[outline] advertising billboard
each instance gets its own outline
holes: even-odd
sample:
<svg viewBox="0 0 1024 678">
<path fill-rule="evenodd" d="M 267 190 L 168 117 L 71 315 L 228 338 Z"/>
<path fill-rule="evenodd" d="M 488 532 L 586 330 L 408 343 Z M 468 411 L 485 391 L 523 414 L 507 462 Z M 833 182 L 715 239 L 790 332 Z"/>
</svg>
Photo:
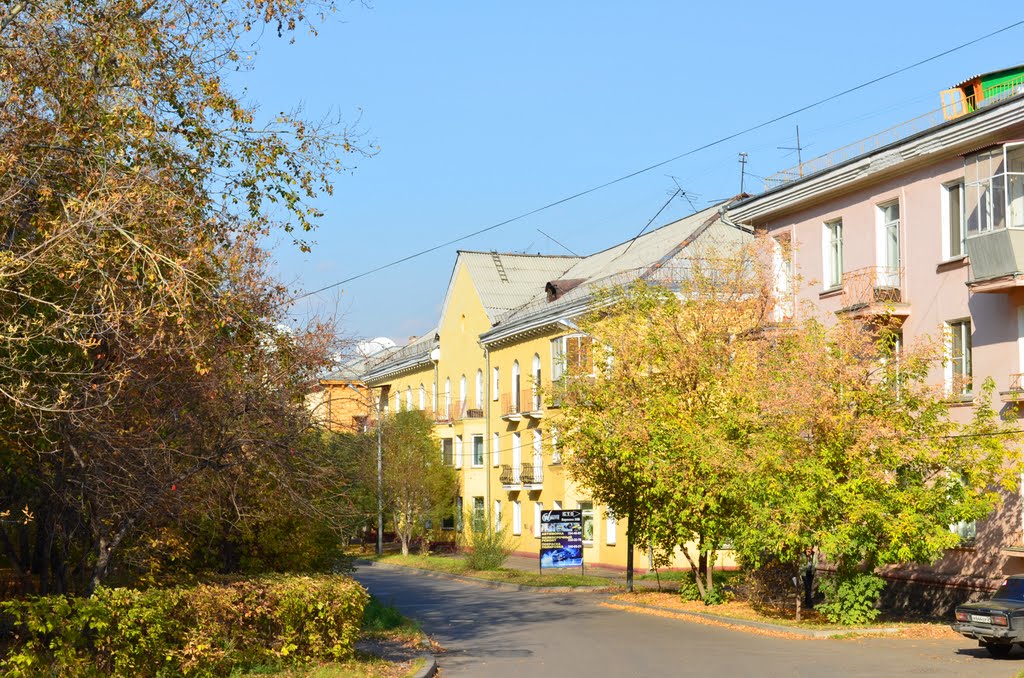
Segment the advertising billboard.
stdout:
<svg viewBox="0 0 1024 678">
<path fill-rule="evenodd" d="M 582 510 L 578 509 L 569 510 L 563 509 L 541 511 L 540 554 L 540 568 L 558 568 L 583 567 Z"/>
</svg>

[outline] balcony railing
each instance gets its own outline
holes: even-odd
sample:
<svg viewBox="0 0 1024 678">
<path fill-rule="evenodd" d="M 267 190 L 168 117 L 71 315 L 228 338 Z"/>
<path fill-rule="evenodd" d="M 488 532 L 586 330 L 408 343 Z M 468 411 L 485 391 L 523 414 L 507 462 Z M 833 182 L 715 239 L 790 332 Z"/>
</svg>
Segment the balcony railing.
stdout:
<svg viewBox="0 0 1024 678">
<path fill-rule="evenodd" d="M 909 311 L 903 268 L 872 266 L 842 273 L 842 311 L 862 315 L 879 315 L 883 314 L 906 315 Z"/>
<path fill-rule="evenodd" d="M 446 405 L 442 403 L 438 407 L 433 413 L 433 418 L 435 422 L 442 423 L 451 422 L 455 420 L 455 415 L 457 411 L 457 407 L 454 403 Z"/>
<path fill-rule="evenodd" d="M 457 408 L 455 414 L 456 419 L 470 419 L 483 418 L 484 414 L 483 406 L 476 403 L 476 402 L 467 400 L 457 404 Z"/>
<path fill-rule="evenodd" d="M 500 471 L 499 480 L 502 486 L 508 488 L 513 486 L 517 486 L 521 484 L 520 473 L 519 474 L 520 468 L 511 465 L 503 464 Z"/>
<path fill-rule="evenodd" d="M 1011 373 L 1009 376 L 1009 390 L 1000 392 L 1000 396 L 1004 402 L 1024 402 L 1024 373 Z"/>
<path fill-rule="evenodd" d="M 522 464 L 520 478 L 525 489 L 539 489 L 543 483 L 543 469 L 542 465 L 526 464 Z"/>
<path fill-rule="evenodd" d="M 536 413 L 542 412 L 542 399 L 540 393 L 536 392 L 532 389 L 525 389 L 518 392 L 506 393 L 502 395 L 501 402 L 502 406 L 501 411 L 502 418 L 513 420 L 518 420 L 525 416 L 530 416 Z"/>
</svg>

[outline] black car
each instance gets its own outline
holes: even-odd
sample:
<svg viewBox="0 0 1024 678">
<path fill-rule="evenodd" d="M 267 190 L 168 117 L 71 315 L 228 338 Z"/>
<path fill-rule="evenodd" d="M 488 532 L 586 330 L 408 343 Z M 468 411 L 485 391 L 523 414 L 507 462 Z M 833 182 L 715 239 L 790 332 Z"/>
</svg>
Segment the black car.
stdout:
<svg viewBox="0 0 1024 678">
<path fill-rule="evenodd" d="M 1014 575 L 1005 580 L 990 600 L 960 605 L 955 609 L 956 621 L 951 628 L 969 638 L 975 639 L 995 657 L 1006 657 L 1015 643 L 1024 643 L 1024 575 Z"/>
</svg>

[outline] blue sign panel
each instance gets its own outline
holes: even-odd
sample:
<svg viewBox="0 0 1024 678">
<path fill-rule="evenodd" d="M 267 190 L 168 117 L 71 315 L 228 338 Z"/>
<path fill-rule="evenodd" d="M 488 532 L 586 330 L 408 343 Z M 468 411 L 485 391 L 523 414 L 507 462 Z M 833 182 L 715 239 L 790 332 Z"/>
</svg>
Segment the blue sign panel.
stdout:
<svg viewBox="0 0 1024 678">
<path fill-rule="evenodd" d="M 582 511 L 578 509 L 572 510 L 547 510 L 541 512 L 540 557 L 540 568 L 560 568 L 583 567 Z"/>
</svg>

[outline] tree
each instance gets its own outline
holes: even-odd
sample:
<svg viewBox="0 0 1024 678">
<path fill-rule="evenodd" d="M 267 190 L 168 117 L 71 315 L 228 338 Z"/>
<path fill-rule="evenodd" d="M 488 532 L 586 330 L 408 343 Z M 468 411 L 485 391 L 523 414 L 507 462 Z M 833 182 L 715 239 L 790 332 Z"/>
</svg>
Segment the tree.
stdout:
<svg viewBox="0 0 1024 678">
<path fill-rule="evenodd" d="M 200 0 L 28 0 L 7 6 L 0 17 L 0 217 L 0 453 L 7 475 L 0 496 L 6 510 L 27 508 L 32 523 L 1 530 L 0 547 L 16 570 L 38 574 L 42 591 L 67 588 L 68 576 L 99 584 L 126 538 L 168 518 L 189 493 L 216 475 L 261 467 L 298 499 L 315 479 L 302 469 L 294 443 L 309 425 L 298 394 L 326 364 L 333 350 L 333 328 L 316 322 L 289 332 L 279 331 L 290 304 L 287 290 L 268 277 L 259 240 L 280 227 L 305 249 L 301 234 L 312 228 L 319 214 L 313 204 L 319 193 L 328 193 L 342 153 L 359 152 L 346 132 L 283 113 L 261 124 L 254 109 L 226 88 L 222 77 L 252 55 L 239 51 L 247 31 L 266 23 L 285 33 L 304 23 L 310 3 Z"/>
<path fill-rule="evenodd" d="M 1008 444 L 1010 431 L 991 407 L 993 384 L 987 380 L 975 394 L 972 419 L 961 424 L 951 418 L 949 394 L 928 382 L 929 372 L 943 361 L 942 341 L 923 341 L 900 347 L 886 322 L 869 326 L 850 319 L 841 319 L 828 329 L 812 321 L 767 334 L 749 343 L 753 367 L 748 393 L 751 406 L 745 428 L 749 451 L 745 468 L 747 505 L 735 544 L 748 563 L 760 563 L 769 555 L 793 563 L 806 548 L 815 547 L 837 570 L 839 581 L 856 579 L 884 565 L 934 561 L 961 539 L 949 529 L 950 524 L 984 518 L 1003 500 L 1000 491 L 1015 488 L 1020 470 L 1019 455 Z"/>
<path fill-rule="evenodd" d="M 408 555 L 411 541 L 425 532 L 427 521 L 438 523 L 444 518 L 454 515 L 454 507 L 458 484 L 454 469 L 442 463 L 438 445 L 433 433 L 432 423 L 422 412 L 415 410 L 404 410 L 382 418 L 383 462 L 383 493 L 385 512 L 391 516 L 394 528 L 401 542 L 402 555 Z"/>
<path fill-rule="evenodd" d="M 758 249 L 750 248 L 696 251 L 676 268 L 660 269 L 658 280 L 642 280 L 625 288 L 609 290 L 598 297 L 597 310 L 580 324 L 597 345 L 596 378 L 589 379 L 570 366 L 561 413 L 570 475 L 618 515 L 627 515 L 630 561 L 634 542 L 641 535 L 655 548 L 657 561 L 669 560 L 680 549 L 690 563 L 703 598 L 711 594 L 713 554 L 731 533 L 732 521 L 740 504 L 736 484 L 736 456 L 739 452 L 729 405 L 734 383 L 743 367 L 737 362 L 733 345 L 736 335 L 762 323 L 767 309 L 759 277 L 751 275 Z M 632 562 L 627 563 L 627 587 L 631 582 Z M 696 540 L 697 559 L 690 549 Z"/>
</svg>

